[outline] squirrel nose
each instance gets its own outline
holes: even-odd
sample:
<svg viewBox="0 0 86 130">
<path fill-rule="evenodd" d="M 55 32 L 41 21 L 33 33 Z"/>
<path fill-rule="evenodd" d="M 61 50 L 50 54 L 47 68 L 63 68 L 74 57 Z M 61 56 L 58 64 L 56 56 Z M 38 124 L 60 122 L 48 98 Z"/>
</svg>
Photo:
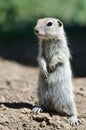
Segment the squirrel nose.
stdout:
<svg viewBox="0 0 86 130">
<path fill-rule="evenodd" d="M 40 32 L 35 28 L 34 31 L 36 34 Z"/>
</svg>

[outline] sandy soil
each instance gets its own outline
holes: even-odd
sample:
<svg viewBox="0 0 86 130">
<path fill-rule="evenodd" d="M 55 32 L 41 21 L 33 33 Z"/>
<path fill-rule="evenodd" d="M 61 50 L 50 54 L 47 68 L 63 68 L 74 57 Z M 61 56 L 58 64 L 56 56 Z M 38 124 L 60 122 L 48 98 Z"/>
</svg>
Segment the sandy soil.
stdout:
<svg viewBox="0 0 86 130">
<path fill-rule="evenodd" d="M 73 81 L 75 85 L 75 91 L 76 101 L 78 112 L 78 116 L 81 121 L 81 123 L 79 126 L 71 127 L 69 123 L 69 117 L 65 116 L 61 116 L 57 114 L 43 113 L 42 113 L 39 115 L 38 115 L 31 113 L 31 110 L 33 106 L 37 104 L 37 86 L 38 72 L 38 68 L 28 67 L 19 64 L 15 62 L 12 62 L 5 60 L 0 59 L 0 130 L 58 130 L 56 129 L 63 130 L 86 130 L 86 78 L 78 78 L 73 80 Z"/>
</svg>

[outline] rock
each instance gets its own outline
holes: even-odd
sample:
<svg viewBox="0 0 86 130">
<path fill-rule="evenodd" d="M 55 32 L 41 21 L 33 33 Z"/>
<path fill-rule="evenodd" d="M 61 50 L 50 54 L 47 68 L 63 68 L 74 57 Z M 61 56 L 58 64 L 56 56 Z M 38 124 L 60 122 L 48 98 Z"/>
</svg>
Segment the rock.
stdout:
<svg viewBox="0 0 86 130">
<path fill-rule="evenodd" d="M 5 100 L 6 100 L 4 96 L 1 96 L 0 99 L 1 102 L 5 102 Z"/>
<path fill-rule="evenodd" d="M 41 129 L 42 128 L 46 126 L 46 122 L 44 120 L 40 125 Z"/>
</svg>

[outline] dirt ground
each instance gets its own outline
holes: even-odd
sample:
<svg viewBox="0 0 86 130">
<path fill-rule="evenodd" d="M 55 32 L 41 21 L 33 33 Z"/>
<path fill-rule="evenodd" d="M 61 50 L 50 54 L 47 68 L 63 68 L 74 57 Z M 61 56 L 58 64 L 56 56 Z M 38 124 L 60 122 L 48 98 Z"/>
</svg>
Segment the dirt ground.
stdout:
<svg viewBox="0 0 86 130">
<path fill-rule="evenodd" d="M 79 126 L 71 127 L 69 121 L 69 117 L 65 116 L 61 116 L 57 114 L 55 114 L 45 113 L 45 112 L 38 115 L 31 113 L 31 110 L 33 106 L 37 104 L 37 88 L 38 70 L 39 72 L 38 68 L 37 68 L 26 66 L 21 65 L 15 62 L 4 60 L 0 59 L 0 130 L 86 130 L 86 78 L 76 78 L 73 80 L 75 87 L 75 98 L 77 106 L 78 112 L 78 117 L 81 121 L 80 125 Z"/>
</svg>

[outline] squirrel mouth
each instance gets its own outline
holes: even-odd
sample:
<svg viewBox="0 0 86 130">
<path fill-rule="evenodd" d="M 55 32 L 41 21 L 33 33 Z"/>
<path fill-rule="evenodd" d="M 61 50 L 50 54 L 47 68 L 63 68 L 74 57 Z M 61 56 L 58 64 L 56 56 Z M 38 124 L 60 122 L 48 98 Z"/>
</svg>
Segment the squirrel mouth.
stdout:
<svg viewBox="0 0 86 130">
<path fill-rule="evenodd" d="M 42 36 L 44 36 L 42 34 L 38 33 L 37 34 L 37 35 Z"/>
<path fill-rule="evenodd" d="M 41 36 L 41 38 L 45 36 L 43 34 L 39 34 L 41 33 L 36 29 L 34 29 L 34 33 L 40 38 Z"/>
<path fill-rule="evenodd" d="M 35 32 L 36 35 L 39 36 L 44 36 L 42 34 L 38 33 Z"/>
<path fill-rule="evenodd" d="M 39 37 L 44 37 L 44 35 L 37 33 L 36 35 Z"/>
</svg>

